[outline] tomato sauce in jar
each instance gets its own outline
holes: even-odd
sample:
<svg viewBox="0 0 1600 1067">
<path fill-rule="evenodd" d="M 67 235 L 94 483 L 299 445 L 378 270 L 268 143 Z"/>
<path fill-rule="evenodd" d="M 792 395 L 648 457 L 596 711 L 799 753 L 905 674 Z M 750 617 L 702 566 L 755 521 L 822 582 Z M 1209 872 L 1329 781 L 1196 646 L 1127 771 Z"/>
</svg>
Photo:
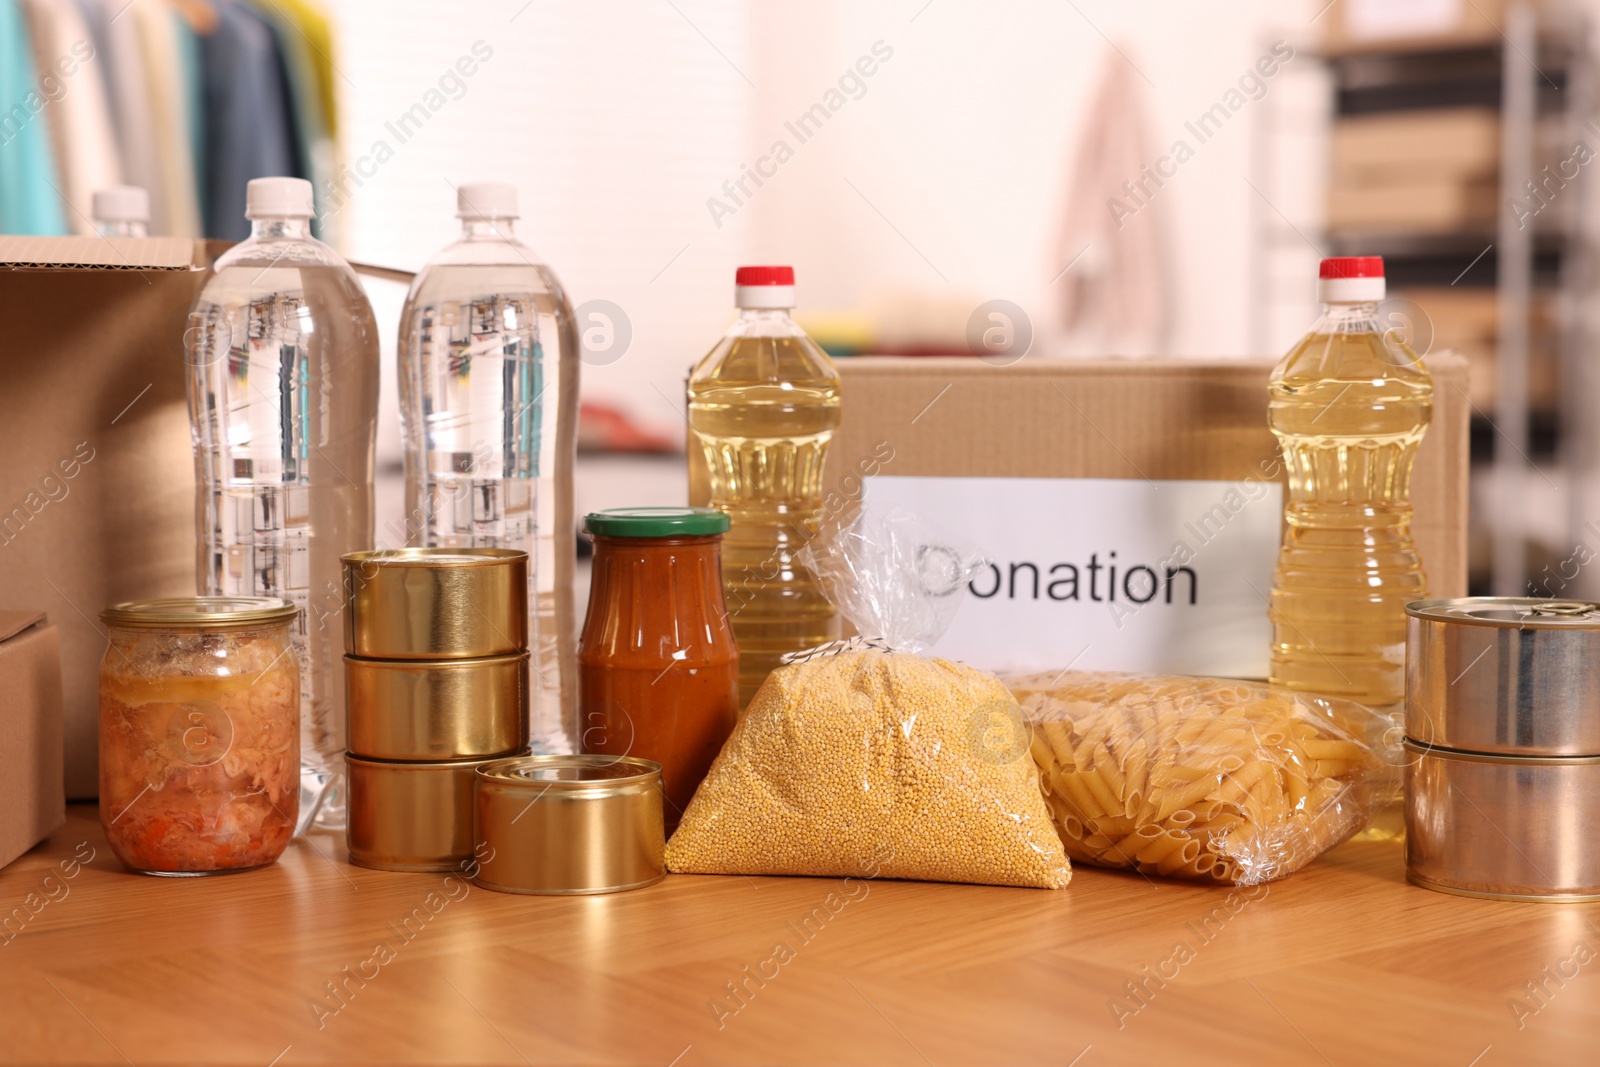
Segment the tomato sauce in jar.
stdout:
<svg viewBox="0 0 1600 1067">
<path fill-rule="evenodd" d="M 709 508 L 631 508 L 592 513 L 585 520 L 595 547 L 588 612 L 579 649 L 579 740 L 580 752 L 645 758 L 660 764 L 666 802 L 665 823 L 670 834 L 735 724 L 739 708 L 738 653 L 728 621 L 721 574 L 721 541 L 730 524 L 725 512 Z"/>
</svg>

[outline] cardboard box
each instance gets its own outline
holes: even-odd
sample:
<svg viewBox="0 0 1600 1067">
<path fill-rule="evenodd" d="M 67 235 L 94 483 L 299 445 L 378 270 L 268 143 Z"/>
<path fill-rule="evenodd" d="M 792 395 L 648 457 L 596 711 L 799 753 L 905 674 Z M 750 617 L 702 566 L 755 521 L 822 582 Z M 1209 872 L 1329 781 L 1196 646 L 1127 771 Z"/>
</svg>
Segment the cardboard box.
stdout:
<svg viewBox="0 0 1600 1067">
<path fill-rule="evenodd" d="M 1337 0 L 1319 20 L 1324 27 L 1326 53 L 1345 54 L 1383 50 L 1438 50 L 1499 43 L 1505 18 L 1506 0 Z"/>
<path fill-rule="evenodd" d="M 1496 178 L 1500 163 L 1500 120 L 1498 112 L 1487 108 L 1452 108 L 1370 114 L 1338 118 L 1333 124 L 1331 162 L 1336 181 L 1349 182 L 1422 174 L 1435 178 L 1470 179 Z"/>
<path fill-rule="evenodd" d="M 196 556 L 193 456 L 187 410 L 183 337 L 190 308 L 207 275 L 208 249 L 190 239 L 0 238 L 0 330 L 7 339 L 0 356 L 5 387 L 0 394 L 0 583 L 0 609 L 46 609 L 60 628 L 67 795 L 84 799 L 96 795 L 97 667 L 106 645 L 98 612 L 113 602 L 140 597 L 194 595 Z"/>
<path fill-rule="evenodd" d="M 1431 332 L 1430 352 L 1452 351 L 1466 359 L 1470 367 L 1469 396 L 1481 414 L 1492 415 L 1497 406 L 1496 357 L 1499 303 L 1495 289 L 1441 287 L 1413 287 L 1391 294 L 1397 302 L 1411 301 L 1425 316 L 1418 333 Z M 1531 302 L 1529 368 L 1529 404 L 1537 411 L 1556 411 L 1559 398 L 1559 358 L 1553 301 L 1546 295 L 1534 294 Z M 1403 303 L 1397 303 L 1396 311 L 1405 314 Z"/>
<path fill-rule="evenodd" d="M 62 677 L 58 633 L 42 612 L 4 611 L 0 613 L 0 868 L 11 862 L 65 823 L 65 797 L 63 788 Z"/>
<path fill-rule="evenodd" d="M 844 421 L 827 458 L 828 510 L 841 512 L 873 494 L 878 478 L 1102 479 L 1133 483 L 1197 481 L 1243 484 L 1270 476 L 1275 486 L 1283 483 L 1275 439 L 1266 424 L 1270 360 L 1027 361 L 1000 367 L 975 358 L 864 358 L 837 361 L 844 383 Z M 1417 457 L 1413 480 L 1414 533 L 1433 596 L 1466 594 L 1468 446 L 1467 364 L 1456 356 L 1429 359 L 1435 383 L 1433 421 Z M 1113 526 L 1114 514 L 1064 516 L 1063 525 Z M 1026 665 L 977 663 L 995 669 L 1050 669 L 1069 665 L 1057 662 Z M 1269 569 L 1277 540 L 1273 536 L 1254 565 Z M 1116 667 L 1091 651 L 1077 667 Z M 1212 662 L 1209 671 L 1222 674 L 1224 665 Z M 1265 626 L 1264 599 L 1258 617 Z"/>
<path fill-rule="evenodd" d="M 1420 234 L 1442 234 L 1473 228 L 1492 229 L 1497 208 L 1496 183 L 1492 178 L 1474 180 L 1439 178 L 1426 174 L 1413 174 L 1400 179 L 1365 182 L 1332 182 L 1328 190 L 1327 226 L 1333 231 Z"/>
</svg>

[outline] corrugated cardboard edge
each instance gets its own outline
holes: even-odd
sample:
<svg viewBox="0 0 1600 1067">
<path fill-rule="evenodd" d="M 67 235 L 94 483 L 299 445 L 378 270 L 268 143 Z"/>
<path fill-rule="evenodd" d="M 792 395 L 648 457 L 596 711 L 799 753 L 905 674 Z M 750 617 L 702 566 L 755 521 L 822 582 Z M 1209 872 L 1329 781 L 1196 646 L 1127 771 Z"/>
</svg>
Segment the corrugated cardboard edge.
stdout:
<svg viewBox="0 0 1600 1067">
<path fill-rule="evenodd" d="M 38 625 L 47 623 L 46 612 L 14 611 L 0 611 L 0 643 L 6 642 Z"/>
<path fill-rule="evenodd" d="M 204 242 L 175 237 L 117 238 L 94 236 L 39 237 L 34 236 L 0 236 L 0 267 L 13 270 L 88 270 L 173 271 L 203 269 L 207 264 Z"/>
<path fill-rule="evenodd" d="M 171 271 L 208 269 L 233 244 L 225 241 L 171 237 L 117 238 L 94 236 L 34 236 L 0 235 L 0 270 L 148 270 Z M 352 262 L 351 266 L 358 274 L 408 285 L 415 276 L 414 272 L 372 264 Z"/>
</svg>

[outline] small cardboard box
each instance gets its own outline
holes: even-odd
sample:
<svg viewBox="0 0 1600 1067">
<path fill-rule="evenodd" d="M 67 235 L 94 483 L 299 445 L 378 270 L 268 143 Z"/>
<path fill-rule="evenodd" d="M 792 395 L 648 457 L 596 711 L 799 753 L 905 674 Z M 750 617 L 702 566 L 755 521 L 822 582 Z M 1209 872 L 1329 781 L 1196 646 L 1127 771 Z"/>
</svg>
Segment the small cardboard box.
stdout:
<svg viewBox="0 0 1600 1067">
<path fill-rule="evenodd" d="M 988 575 L 972 593 L 979 598 L 1003 580 L 1008 588 L 984 605 L 966 594 L 956 620 L 982 618 L 983 636 L 968 634 L 959 657 L 994 671 L 1061 669 L 1081 650 L 1064 636 L 1074 627 L 1091 634 L 1076 666 L 1088 669 L 1143 669 L 1251 676 L 1264 673 L 1269 639 L 1265 599 L 1281 530 L 1282 466 L 1266 417 L 1271 360 L 1027 360 L 1001 367 L 977 358 L 864 358 L 837 360 L 844 387 L 844 419 L 827 457 L 825 510 L 842 515 L 863 500 L 869 509 L 895 502 L 977 528 L 1036 551 Z M 1433 596 L 1465 595 L 1469 416 L 1466 361 L 1452 355 L 1428 356 L 1435 386 L 1432 422 L 1417 455 L 1413 479 L 1413 531 Z M 1123 583 L 1136 578 L 1133 600 L 1161 605 L 1192 594 L 1180 560 L 1155 563 L 1178 538 L 1206 546 L 1213 590 L 1227 584 L 1234 598 L 1210 618 L 1196 612 L 1148 610 L 1127 636 L 1115 602 L 1090 618 L 1081 612 L 1096 595 L 1088 583 L 1111 576 L 1082 569 L 1112 563 L 1108 555 L 1071 555 L 1066 545 L 1122 546 Z M 1150 647 L 1117 650 L 1124 637 Z M 1142 540 L 1148 559 L 1130 549 Z"/>
<path fill-rule="evenodd" d="M 60 628 L 67 795 L 78 798 L 96 796 L 97 668 L 106 646 L 98 613 L 111 603 L 132 598 L 193 595 L 196 552 L 193 456 L 187 411 L 184 336 L 189 310 L 206 276 L 210 258 L 205 244 L 178 238 L 125 239 L 0 237 L 0 329 L 7 340 L 0 352 L 0 455 L 0 609 L 46 608 Z"/>
<path fill-rule="evenodd" d="M 10 863 L 64 823 L 65 803 L 63 784 L 62 688 L 60 645 L 57 631 L 42 612 L 0 611 L 0 867 Z"/>
<path fill-rule="evenodd" d="M 1423 50 L 1457 48 L 1501 42 L 1508 0 L 1336 0 L 1319 20 L 1325 27 L 1325 51 L 1334 55 L 1394 49 Z"/>
</svg>

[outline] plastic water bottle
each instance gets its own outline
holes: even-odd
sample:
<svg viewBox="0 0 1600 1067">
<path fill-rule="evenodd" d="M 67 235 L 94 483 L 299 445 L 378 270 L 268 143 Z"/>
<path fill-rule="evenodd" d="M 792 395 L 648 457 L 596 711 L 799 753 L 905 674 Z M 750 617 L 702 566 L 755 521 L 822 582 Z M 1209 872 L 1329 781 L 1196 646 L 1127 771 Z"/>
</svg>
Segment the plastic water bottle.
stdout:
<svg viewBox="0 0 1600 1067">
<path fill-rule="evenodd" d="M 1411 532 L 1411 467 L 1431 417 L 1432 379 L 1421 358 L 1379 324 L 1376 310 L 1386 291 L 1380 257 L 1343 257 L 1322 260 L 1318 290 L 1325 307 L 1321 318 L 1276 367 L 1270 379 L 1269 423 L 1282 448 L 1288 480 L 1287 528 L 1274 575 L 1269 614 L 1273 625 L 1272 681 L 1292 688 L 1351 698 L 1375 706 L 1391 705 L 1404 698 L 1406 603 L 1426 596 L 1427 585 Z"/>
<path fill-rule="evenodd" d="M 107 237 L 147 237 L 150 214 L 148 192 L 142 186 L 118 185 L 93 191 L 91 210 L 97 233 Z"/>
<path fill-rule="evenodd" d="M 414 279 L 402 315 L 398 352 L 407 479 L 406 541 L 413 546 L 514 548 L 529 552 L 532 740 L 534 753 L 574 752 L 576 722 L 575 532 L 573 490 L 578 404 L 579 350 L 572 309 L 555 273 L 513 234 L 518 212 L 514 186 L 488 182 L 463 184 L 457 190 L 462 236 L 437 254 Z"/>
<path fill-rule="evenodd" d="M 221 257 L 196 303 L 187 333 L 189 401 L 196 454 L 199 588 L 203 595 L 281 595 L 302 608 L 294 636 L 301 663 L 302 830 L 325 800 L 319 824 L 338 826 L 343 812 L 337 789 L 345 743 L 341 554 L 372 547 L 374 453 L 379 381 L 379 339 L 372 309 L 353 270 L 337 253 L 311 236 L 313 186 L 300 178 L 262 178 L 248 184 L 247 207 L 253 234 Z"/>
</svg>

